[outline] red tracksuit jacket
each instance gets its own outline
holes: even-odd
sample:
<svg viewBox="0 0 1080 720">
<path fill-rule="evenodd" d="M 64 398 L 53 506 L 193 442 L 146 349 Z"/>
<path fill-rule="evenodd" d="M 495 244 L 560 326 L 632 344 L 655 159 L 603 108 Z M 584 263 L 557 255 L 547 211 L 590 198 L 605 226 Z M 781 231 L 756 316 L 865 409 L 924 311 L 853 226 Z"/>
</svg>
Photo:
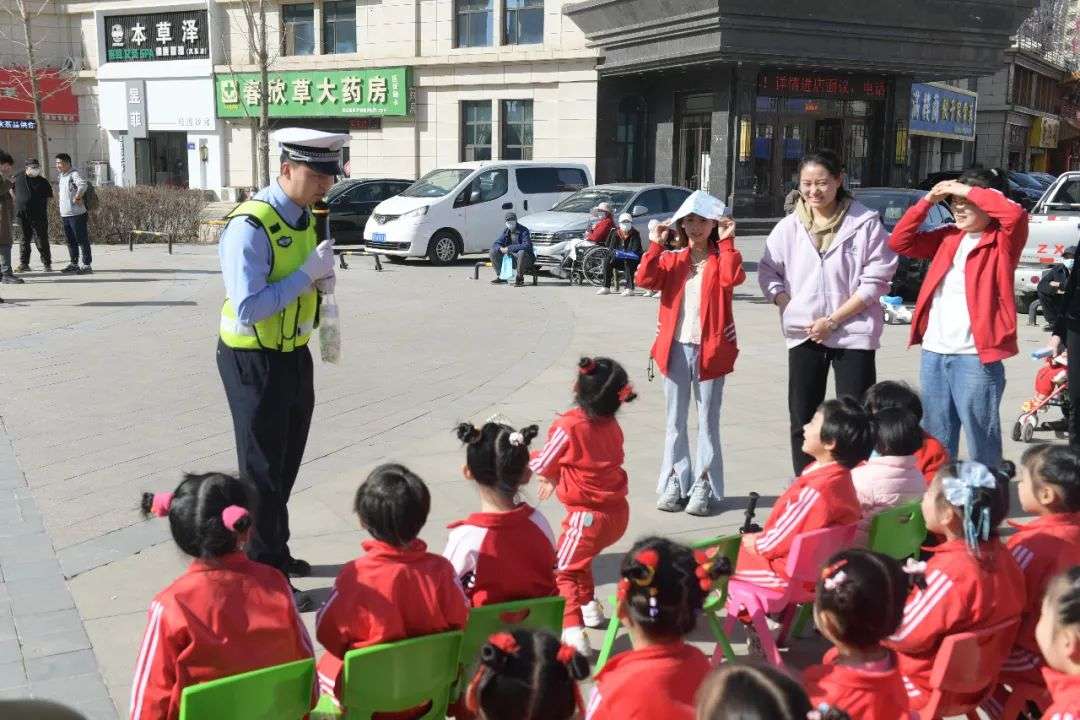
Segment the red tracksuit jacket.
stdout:
<svg viewBox="0 0 1080 720">
<path fill-rule="evenodd" d="M 856 523 L 861 517 L 861 509 L 849 469 L 838 463 L 819 465 L 814 463 L 807 467 L 777 501 L 755 543 L 756 553 L 741 547 L 734 578 L 761 586 L 781 589 L 787 586 L 786 567 L 788 554 L 795 537 L 802 533 L 823 528 Z"/>
<path fill-rule="evenodd" d="M 838 652 L 834 647 L 828 651 L 823 659 L 823 664 L 809 667 L 804 671 L 804 683 L 812 705 L 816 707 L 823 703 L 842 709 L 853 718 L 861 720 L 907 720 L 910 716 L 907 694 L 894 658 L 891 669 L 885 670 L 870 670 L 837 664 Z"/>
<path fill-rule="evenodd" d="M 550 526 L 543 514 L 524 502 L 517 509 L 508 512 L 474 513 L 467 518 L 449 525 L 450 533 L 444 555 L 451 563 L 473 607 L 518 600 L 557 595 L 554 576 L 555 558 L 554 537 Z"/>
<path fill-rule="evenodd" d="M 332 593 L 317 616 L 317 638 L 326 650 L 317 665 L 320 687 L 324 693 L 340 697 L 340 675 L 345 654 L 350 650 L 386 642 L 462 628 L 466 623 L 468 612 L 467 602 L 452 566 L 444 557 L 427 552 L 425 543 L 415 539 L 407 548 L 397 548 L 376 540 L 363 542 L 364 555 L 347 564 L 338 575 Z"/>
<path fill-rule="evenodd" d="M 927 487 L 931 484 L 939 469 L 949 461 L 948 453 L 943 444 L 924 430 L 923 435 L 923 444 L 915 454 L 918 467 L 923 474 Z"/>
<path fill-rule="evenodd" d="M 927 549 L 933 554 L 927 562 L 926 589 L 914 588 L 906 601 L 901 627 L 885 643 L 897 652 L 900 672 L 903 676 L 911 707 L 915 709 L 923 707 L 929 699 L 929 677 L 941 642 L 945 635 L 986 628 L 1018 617 L 1025 606 L 1024 577 L 1016 562 L 1001 542 L 995 539 L 982 545 L 981 560 L 973 555 L 963 539 L 955 539 Z"/>
<path fill-rule="evenodd" d="M 534 454 L 530 467 L 533 472 L 556 482 L 556 493 L 559 500 L 565 507 L 595 509 L 617 502 L 624 502 L 628 492 L 628 478 L 623 466 L 623 434 L 616 418 L 591 418 L 580 408 L 576 407 L 556 418 L 549 430 L 547 442 L 539 452 Z"/>
<path fill-rule="evenodd" d="M 702 381 L 714 379 L 732 372 L 739 352 L 733 310 L 733 292 L 735 287 L 743 283 L 746 277 L 740 252 L 734 247 L 734 237 L 720 242 L 709 254 L 702 279 L 700 312 L 701 320 L 701 345 L 699 374 Z M 690 253 L 688 249 L 665 251 L 658 243 L 651 243 L 641 260 L 635 279 L 636 286 L 661 292 L 658 333 L 650 353 L 661 373 L 667 377 L 669 358 L 682 305 L 686 282 L 690 268 Z"/>
<path fill-rule="evenodd" d="M 1080 720 L 1080 676 L 1067 675 L 1045 667 L 1042 672 L 1052 698 L 1052 704 L 1042 715 L 1043 720 Z"/>
<path fill-rule="evenodd" d="M 1002 668 L 1002 681 L 1022 679 L 1035 684 L 1041 684 L 1040 669 L 1044 663 L 1035 636 L 1035 628 L 1041 614 L 1041 607 L 1047 584 L 1056 574 L 1080 563 L 1080 514 L 1063 513 L 1044 516 L 1026 524 L 1010 523 L 1018 531 L 1007 540 L 1007 546 L 1024 575 L 1027 599 L 1016 643 Z"/>
<path fill-rule="evenodd" d="M 586 720 L 680 720 L 693 718 L 695 694 L 711 669 L 711 663 L 700 650 L 681 641 L 669 644 L 652 646 L 619 654 L 612 657 L 597 676 L 593 692 L 588 703 Z"/>
<path fill-rule="evenodd" d="M 985 364 L 1017 355 L 1017 315 L 1014 296 L 1014 273 L 1028 237 L 1028 214 L 1021 206 L 995 190 L 972 187 L 968 199 L 992 217 L 992 223 L 982 232 L 982 238 L 968 256 L 965 265 L 966 292 L 973 336 L 980 360 Z M 932 260 L 919 293 L 911 325 L 910 345 L 919 344 L 926 330 L 935 292 L 950 268 L 959 245 L 966 233 L 952 224 L 925 233 L 918 230 L 932 207 L 924 197 L 907 210 L 895 227 L 889 241 L 890 248 L 897 253 L 911 258 Z"/>
<path fill-rule="evenodd" d="M 185 687 L 257 669 L 313 657 L 312 643 L 297 610 L 287 580 L 278 570 L 250 560 L 240 551 L 211 561 L 195 560 L 179 578 L 155 596 L 149 611 L 149 622 L 142 641 L 136 665 L 129 712 L 131 720 L 161 720 L 178 718 L 181 694 Z"/>
</svg>

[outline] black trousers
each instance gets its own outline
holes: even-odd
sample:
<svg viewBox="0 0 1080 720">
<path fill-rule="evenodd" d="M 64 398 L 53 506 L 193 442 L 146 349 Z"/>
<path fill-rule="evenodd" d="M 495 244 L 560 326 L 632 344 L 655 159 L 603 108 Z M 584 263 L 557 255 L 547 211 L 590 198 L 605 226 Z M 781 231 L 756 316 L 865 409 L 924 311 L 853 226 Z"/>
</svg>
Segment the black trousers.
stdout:
<svg viewBox="0 0 1080 720">
<path fill-rule="evenodd" d="M 1060 310 L 1060 306 L 1064 299 L 1064 294 L 1055 291 L 1051 292 L 1045 292 L 1040 289 L 1037 294 L 1042 307 L 1044 318 L 1048 327 L 1052 327 L 1056 323 Z"/>
<path fill-rule="evenodd" d="M 314 403 L 312 358 L 307 347 L 288 352 L 231 349 L 219 340 L 217 351 L 217 362 L 233 420 L 240 475 L 255 486 L 258 496 L 254 528 L 248 547 L 248 554 L 254 560 L 283 570 L 288 558 L 289 522 L 287 505 L 305 450 Z"/>
<path fill-rule="evenodd" d="M 43 213 L 19 212 L 18 219 L 21 227 L 22 235 L 20 247 L 20 266 L 29 266 L 31 251 L 31 237 L 33 236 L 34 242 L 43 265 L 51 267 L 51 250 L 48 238 L 48 226 L 47 215 Z"/>
<path fill-rule="evenodd" d="M 863 393 L 876 382 L 875 350 L 834 349 L 809 340 L 789 350 L 789 372 L 788 397 L 791 431 L 791 447 L 794 472 L 798 474 L 814 459 L 802 451 L 804 437 L 803 426 L 810 421 L 825 398 L 829 367 L 833 369 L 837 396 L 851 396 L 861 401 Z"/>
<path fill-rule="evenodd" d="M 625 281 L 626 289 L 635 290 L 634 278 L 638 264 L 637 260 L 620 260 L 612 258 L 605 269 L 605 273 L 604 286 L 609 288 L 614 286 L 614 272 L 621 271 Z"/>
<path fill-rule="evenodd" d="M 1068 392 L 1070 404 L 1070 409 L 1068 426 L 1069 436 L 1069 445 L 1080 450 L 1080 361 L 1076 361 L 1075 366 L 1071 361 L 1067 368 Z M 1064 339 L 1070 360 L 1074 358 L 1080 358 L 1080 332 L 1069 329 Z"/>
</svg>

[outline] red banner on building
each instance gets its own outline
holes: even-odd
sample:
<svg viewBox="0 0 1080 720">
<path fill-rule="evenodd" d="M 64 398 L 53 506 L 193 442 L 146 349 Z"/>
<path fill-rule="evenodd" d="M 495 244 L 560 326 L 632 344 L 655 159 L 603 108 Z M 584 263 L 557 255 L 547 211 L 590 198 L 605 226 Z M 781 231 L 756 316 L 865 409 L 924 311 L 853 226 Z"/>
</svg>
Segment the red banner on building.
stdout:
<svg viewBox="0 0 1080 720">
<path fill-rule="evenodd" d="M 72 91 L 70 76 L 54 69 L 44 69 L 36 72 L 39 93 L 43 99 L 42 113 L 45 121 L 67 122 L 73 123 L 78 121 L 78 102 Z M 31 85 L 29 73 L 25 69 L 15 68 L 0 68 L 0 119 L 17 120 L 30 120 L 34 118 L 33 103 L 30 90 Z"/>
</svg>

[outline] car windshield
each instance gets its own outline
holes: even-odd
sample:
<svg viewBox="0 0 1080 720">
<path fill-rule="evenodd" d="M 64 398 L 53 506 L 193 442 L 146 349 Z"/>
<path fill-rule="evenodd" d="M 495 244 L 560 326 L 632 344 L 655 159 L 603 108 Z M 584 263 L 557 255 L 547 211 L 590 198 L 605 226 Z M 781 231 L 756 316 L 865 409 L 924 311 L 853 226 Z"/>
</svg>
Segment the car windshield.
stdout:
<svg viewBox="0 0 1080 720">
<path fill-rule="evenodd" d="M 885 192 L 874 192 L 855 192 L 858 201 L 867 207 L 879 213 L 883 223 L 889 229 L 896 225 L 907 209 L 913 205 L 919 196 L 907 193 Z"/>
<path fill-rule="evenodd" d="M 1024 187 L 1040 190 L 1044 189 L 1043 185 L 1033 178 L 1023 173 L 1016 172 L 1009 173 L 1010 178 L 1018 184 Z"/>
<path fill-rule="evenodd" d="M 431 198 L 443 197 L 453 190 L 466 178 L 473 173 L 474 169 L 463 168 L 459 169 L 438 169 L 428 173 L 404 190 L 400 195 L 408 197 Z"/>
<path fill-rule="evenodd" d="M 609 202 L 617 212 L 626 204 L 634 193 L 628 190 L 597 187 L 592 187 L 580 190 L 557 204 L 551 210 L 556 212 L 579 213 L 588 213 L 601 202 Z"/>
</svg>

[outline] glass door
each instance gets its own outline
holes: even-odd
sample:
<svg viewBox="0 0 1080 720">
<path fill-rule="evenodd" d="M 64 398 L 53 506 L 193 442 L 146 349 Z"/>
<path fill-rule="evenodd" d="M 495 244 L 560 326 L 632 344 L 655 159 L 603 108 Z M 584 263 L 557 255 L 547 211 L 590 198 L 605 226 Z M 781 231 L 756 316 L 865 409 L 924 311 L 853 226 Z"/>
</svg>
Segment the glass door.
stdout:
<svg viewBox="0 0 1080 720">
<path fill-rule="evenodd" d="M 691 189 L 707 189 L 709 181 L 711 150 L 711 113 L 696 113 L 682 116 L 679 129 L 678 145 L 679 151 L 679 160 L 676 179 L 678 184 Z"/>
</svg>

